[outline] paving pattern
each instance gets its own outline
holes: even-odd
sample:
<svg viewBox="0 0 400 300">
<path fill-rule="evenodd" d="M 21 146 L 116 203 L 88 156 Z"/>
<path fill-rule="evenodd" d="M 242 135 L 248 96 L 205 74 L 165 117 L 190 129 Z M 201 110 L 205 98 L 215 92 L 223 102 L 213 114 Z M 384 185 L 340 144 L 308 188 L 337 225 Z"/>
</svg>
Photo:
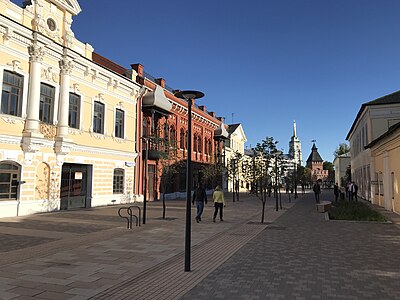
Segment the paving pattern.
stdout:
<svg viewBox="0 0 400 300">
<path fill-rule="evenodd" d="M 329 221 L 325 221 L 322 214 L 317 213 L 310 193 L 273 224 L 282 230 L 264 230 L 242 248 L 220 267 L 207 276 L 202 282 L 185 295 L 184 299 L 400 299 L 400 225 Z"/>
<path fill-rule="evenodd" d="M 210 299 L 400 299 L 400 259 L 399 255 L 400 237 L 400 224 L 380 224 L 326 221 L 323 214 L 317 213 L 312 195 L 307 194 L 291 202 L 283 195 L 283 210 L 275 212 L 273 199 L 268 199 L 265 223 L 260 225 L 261 203 L 255 196 L 243 195 L 240 202 L 228 202 L 223 222 L 212 223 L 213 204 L 206 205 L 202 223 L 192 222 L 192 257 L 191 272 L 183 272 L 185 208 L 185 201 L 168 201 L 167 220 L 161 220 L 161 203 L 148 203 L 147 224 L 127 231 L 124 221 L 116 217 L 118 206 L 93 209 L 36 215 L 27 217 L 0 219 L 0 300 L 15 299 L 23 300 L 38 299 Z M 327 201 L 332 194 L 330 190 L 323 195 Z"/>
</svg>

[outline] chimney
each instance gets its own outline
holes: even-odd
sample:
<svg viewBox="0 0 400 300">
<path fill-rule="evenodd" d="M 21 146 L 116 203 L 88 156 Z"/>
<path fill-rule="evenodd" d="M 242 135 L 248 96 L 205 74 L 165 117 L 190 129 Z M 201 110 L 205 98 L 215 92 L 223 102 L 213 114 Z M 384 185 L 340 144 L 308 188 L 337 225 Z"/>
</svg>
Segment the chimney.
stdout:
<svg viewBox="0 0 400 300">
<path fill-rule="evenodd" d="M 143 85 L 144 83 L 144 78 L 143 74 L 144 66 L 138 63 L 136 64 L 131 64 L 132 72 L 132 80 L 134 80 L 138 83 Z M 135 71 L 137 75 L 136 74 L 136 78 L 133 78 L 135 74 L 134 73 L 133 71 Z"/>
<path fill-rule="evenodd" d="M 222 122 L 223 122 L 223 119 L 225 118 L 221 117 L 217 117 L 218 120 Z"/>
<path fill-rule="evenodd" d="M 138 76 L 143 77 L 143 72 L 144 66 L 138 63 L 136 64 L 131 64 L 131 68 L 137 72 Z"/>
<path fill-rule="evenodd" d="M 165 88 L 165 79 L 161 78 L 156 78 L 158 79 L 155 79 L 156 84 L 160 85 L 161 87 Z"/>
<path fill-rule="evenodd" d="M 199 106 L 199 109 L 205 112 L 206 112 L 206 106 L 202 105 L 204 106 Z"/>
<path fill-rule="evenodd" d="M 213 117 L 214 119 L 216 116 L 215 112 L 209 112 L 209 115 Z"/>
</svg>

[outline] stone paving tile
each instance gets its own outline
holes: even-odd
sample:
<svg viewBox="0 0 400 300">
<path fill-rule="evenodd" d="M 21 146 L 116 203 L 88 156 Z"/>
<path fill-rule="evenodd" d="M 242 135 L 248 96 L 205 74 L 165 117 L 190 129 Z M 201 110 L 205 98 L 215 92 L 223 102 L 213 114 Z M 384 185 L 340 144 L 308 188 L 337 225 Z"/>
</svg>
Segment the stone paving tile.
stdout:
<svg viewBox="0 0 400 300">
<path fill-rule="evenodd" d="M 54 239 L 35 237 L 23 235 L 18 235 L 4 234 L 0 233 L 0 253 L 3 252 L 7 252 L 25 248 L 29 246 L 32 246 L 47 243 L 51 241 L 54 241 Z M 1 222 L 0 226 L 2 226 Z"/>
<path fill-rule="evenodd" d="M 284 226 L 287 230 L 265 230 L 247 244 L 187 294 L 183 299 L 206 299 L 223 297 L 227 299 L 246 299 L 257 296 L 262 299 L 276 299 L 281 298 L 306 299 L 400 299 L 399 281 L 400 277 L 400 257 L 392 254 L 399 250 L 400 240 L 400 231 L 397 226 L 386 224 L 334 222 L 326 221 L 321 214 L 316 213 L 311 193 L 275 222 L 276 226 Z"/>
</svg>

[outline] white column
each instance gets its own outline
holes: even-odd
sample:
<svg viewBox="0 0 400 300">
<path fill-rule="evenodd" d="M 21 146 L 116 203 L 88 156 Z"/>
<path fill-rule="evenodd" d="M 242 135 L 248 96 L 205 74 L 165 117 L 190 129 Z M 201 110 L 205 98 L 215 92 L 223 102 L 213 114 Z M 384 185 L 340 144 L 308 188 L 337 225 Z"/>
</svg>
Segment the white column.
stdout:
<svg viewBox="0 0 400 300">
<path fill-rule="evenodd" d="M 35 40 L 32 46 L 29 46 L 28 49 L 30 57 L 30 75 L 28 93 L 27 111 L 27 115 L 25 127 L 25 132 L 32 133 L 38 133 L 39 129 L 39 118 L 40 96 L 41 69 L 41 65 L 45 52 L 44 48 L 39 46 Z"/>
<path fill-rule="evenodd" d="M 65 57 L 64 59 L 59 62 L 60 67 L 61 71 L 61 76 L 60 99 L 58 115 L 57 137 L 61 137 L 64 138 L 68 136 L 68 131 L 69 101 L 69 96 L 70 74 L 72 69 L 74 65 L 73 61 L 69 60 Z"/>
</svg>

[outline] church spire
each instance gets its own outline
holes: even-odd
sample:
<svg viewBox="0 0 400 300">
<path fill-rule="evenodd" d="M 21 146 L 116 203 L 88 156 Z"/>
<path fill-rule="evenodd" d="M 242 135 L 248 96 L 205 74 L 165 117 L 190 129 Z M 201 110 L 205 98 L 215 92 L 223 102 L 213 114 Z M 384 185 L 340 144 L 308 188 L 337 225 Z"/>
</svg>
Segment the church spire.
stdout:
<svg viewBox="0 0 400 300">
<path fill-rule="evenodd" d="M 293 128 L 293 137 L 297 137 L 296 125 L 296 121 L 294 119 Z"/>
</svg>

